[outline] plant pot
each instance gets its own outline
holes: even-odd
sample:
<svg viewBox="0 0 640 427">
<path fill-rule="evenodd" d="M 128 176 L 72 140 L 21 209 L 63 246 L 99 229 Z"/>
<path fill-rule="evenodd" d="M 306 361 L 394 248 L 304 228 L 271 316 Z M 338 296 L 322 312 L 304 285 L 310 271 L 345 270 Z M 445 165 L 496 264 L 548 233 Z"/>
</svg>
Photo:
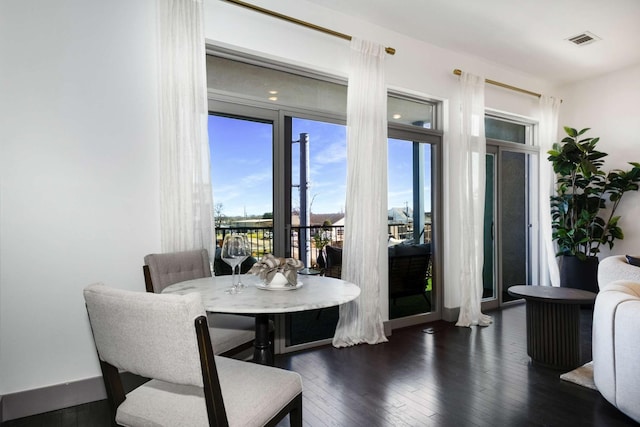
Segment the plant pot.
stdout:
<svg viewBox="0 0 640 427">
<path fill-rule="evenodd" d="M 561 286 L 585 290 L 596 293 L 598 292 L 598 287 L 597 276 L 599 259 L 595 256 L 589 257 L 583 261 L 575 256 L 563 256 L 561 261 L 560 270 L 560 278 Z"/>
</svg>

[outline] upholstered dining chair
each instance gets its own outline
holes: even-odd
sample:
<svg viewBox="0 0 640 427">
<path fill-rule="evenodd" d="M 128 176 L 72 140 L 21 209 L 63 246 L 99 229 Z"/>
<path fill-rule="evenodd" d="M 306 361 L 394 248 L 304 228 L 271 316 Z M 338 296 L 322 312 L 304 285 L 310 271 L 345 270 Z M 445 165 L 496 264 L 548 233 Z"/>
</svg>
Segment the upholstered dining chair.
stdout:
<svg viewBox="0 0 640 427">
<path fill-rule="evenodd" d="M 205 311 L 198 294 L 176 295 L 164 295 L 115 289 L 102 284 L 94 284 L 84 288 L 84 297 L 107 394 L 112 412 L 112 424 L 126 426 L 274 426 L 289 414 L 290 426 L 302 427 L 302 382 L 298 373 L 213 355 Z M 151 379 L 145 383 L 125 394 L 119 374 L 122 370 Z"/>
<path fill-rule="evenodd" d="M 169 253 L 151 254 L 145 256 L 143 270 L 147 292 L 159 293 L 166 287 L 178 282 L 207 277 L 211 277 L 211 266 L 207 249 L 202 249 Z M 211 329 L 210 333 L 215 354 L 227 356 L 236 355 L 252 347 L 255 336 L 255 318 L 248 316 L 217 313 L 208 313 L 208 321 Z"/>
</svg>

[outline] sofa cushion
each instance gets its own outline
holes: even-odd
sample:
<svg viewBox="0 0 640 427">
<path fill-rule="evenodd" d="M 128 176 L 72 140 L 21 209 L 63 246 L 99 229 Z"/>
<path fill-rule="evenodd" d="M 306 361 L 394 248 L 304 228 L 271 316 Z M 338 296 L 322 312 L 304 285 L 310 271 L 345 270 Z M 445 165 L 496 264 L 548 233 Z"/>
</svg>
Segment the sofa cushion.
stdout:
<svg viewBox="0 0 640 427">
<path fill-rule="evenodd" d="M 631 265 L 638 267 L 640 267 L 640 257 L 636 257 L 628 255 L 626 255 L 627 262 Z"/>
</svg>

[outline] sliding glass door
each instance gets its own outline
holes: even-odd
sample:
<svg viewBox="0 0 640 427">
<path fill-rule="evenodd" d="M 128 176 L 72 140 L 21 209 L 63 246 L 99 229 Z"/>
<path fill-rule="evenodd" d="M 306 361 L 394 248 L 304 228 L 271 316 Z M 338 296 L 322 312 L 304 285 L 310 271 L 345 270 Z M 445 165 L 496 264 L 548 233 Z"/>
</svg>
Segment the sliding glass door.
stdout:
<svg viewBox="0 0 640 427">
<path fill-rule="evenodd" d="M 510 286 L 522 284 L 534 284 L 537 279 L 537 270 L 533 264 L 533 255 L 536 245 L 537 233 L 534 227 L 534 209 L 535 201 L 532 180 L 537 153 L 501 145 L 488 145 L 486 159 L 486 183 L 484 237 L 483 308 L 490 309 L 516 299 L 507 293 Z"/>
<path fill-rule="evenodd" d="M 388 142 L 388 203 L 389 301 L 389 319 L 395 319 L 432 312 L 432 297 L 433 285 L 431 255 L 433 230 L 432 211 L 432 172 L 431 144 L 390 138 Z M 410 251 L 416 248 L 424 248 L 424 255 L 408 259 L 401 254 L 404 248 Z M 415 273 L 407 274 L 407 269 L 414 269 Z"/>
<path fill-rule="evenodd" d="M 496 255 L 496 214 L 497 210 L 496 199 L 497 190 L 496 185 L 497 178 L 496 167 L 497 148 L 494 146 L 487 147 L 486 162 L 485 204 L 484 215 L 484 238 L 483 253 L 484 257 L 483 274 L 483 300 L 490 301 L 492 300 L 498 302 L 497 297 L 498 293 L 497 286 Z"/>
<path fill-rule="evenodd" d="M 270 252 L 278 256 L 299 258 L 305 265 L 304 274 L 339 274 L 329 267 L 329 247 L 339 254 L 344 238 L 344 216 L 346 208 L 346 123 L 347 82 L 309 70 L 293 69 L 282 64 L 272 64 L 255 57 L 246 58 L 224 50 L 207 55 L 207 81 L 210 114 L 209 129 L 217 238 L 236 227 L 251 235 L 254 257 Z M 400 208 L 407 214 L 406 224 L 390 224 L 389 229 L 393 239 L 431 244 L 431 259 L 421 298 L 420 307 L 413 311 L 395 314 L 391 321 L 392 327 L 400 327 L 438 315 L 438 286 L 437 227 L 440 190 L 440 177 L 442 131 L 438 131 L 439 123 L 437 103 L 403 94 L 390 93 L 388 99 L 389 137 L 401 147 L 392 165 L 402 167 L 407 161 L 409 175 L 402 175 L 402 194 L 389 205 L 390 211 Z M 291 351 L 329 342 L 335 331 L 338 310 L 325 310 L 300 315 L 276 316 L 276 352 Z M 385 320 L 389 318 L 387 275 L 383 274 L 380 296 L 381 314 Z M 395 299 L 399 306 L 402 296 Z"/>
<path fill-rule="evenodd" d="M 501 245 L 501 258 L 502 302 L 512 302 L 515 298 L 507 293 L 509 287 L 521 284 L 532 284 L 531 275 L 531 232 L 529 179 L 530 173 L 530 154 L 526 153 L 503 150 L 500 157 L 500 168 L 501 172 L 500 187 L 500 201 Z"/>
<path fill-rule="evenodd" d="M 287 202 L 290 206 L 288 220 L 290 235 L 288 242 L 288 255 L 302 260 L 306 267 L 304 274 L 321 274 L 325 272 L 327 247 L 341 252 L 344 236 L 344 223 L 346 192 L 346 125 L 310 118 L 285 116 L 285 137 L 289 167 L 285 171 L 285 179 L 290 190 Z M 312 342 L 331 339 L 335 332 L 339 314 L 338 306 L 322 309 L 284 315 L 285 325 L 284 348 L 293 348 Z"/>
<path fill-rule="evenodd" d="M 388 150 L 388 278 L 388 318 L 392 328 L 404 327 L 436 319 L 440 314 L 438 301 L 440 296 L 438 245 L 439 233 L 439 194 L 436 190 L 440 181 L 440 150 L 441 134 L 423 129 L 401 128 L 392 127 L 389 131 Z"/>
</svg>

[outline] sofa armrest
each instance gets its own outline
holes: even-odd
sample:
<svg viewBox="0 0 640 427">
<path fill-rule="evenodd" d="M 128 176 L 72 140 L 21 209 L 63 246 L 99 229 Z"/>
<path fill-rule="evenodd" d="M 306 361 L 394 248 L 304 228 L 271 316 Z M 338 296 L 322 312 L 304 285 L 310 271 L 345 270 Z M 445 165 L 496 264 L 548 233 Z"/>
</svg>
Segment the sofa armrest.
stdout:
<svg viewBox="0 0 640 427">
<path fill-rule="evenodd" d="M 619 280 L 628 280 L 636 282 L 640 282 L 640 267 L 629 264 L 624 255 L 618 255 L 605 258 L 599 262 L 598 269 L 598 286 L 600 290 L 604 289 L 609 283 Z"/>
</svg>

